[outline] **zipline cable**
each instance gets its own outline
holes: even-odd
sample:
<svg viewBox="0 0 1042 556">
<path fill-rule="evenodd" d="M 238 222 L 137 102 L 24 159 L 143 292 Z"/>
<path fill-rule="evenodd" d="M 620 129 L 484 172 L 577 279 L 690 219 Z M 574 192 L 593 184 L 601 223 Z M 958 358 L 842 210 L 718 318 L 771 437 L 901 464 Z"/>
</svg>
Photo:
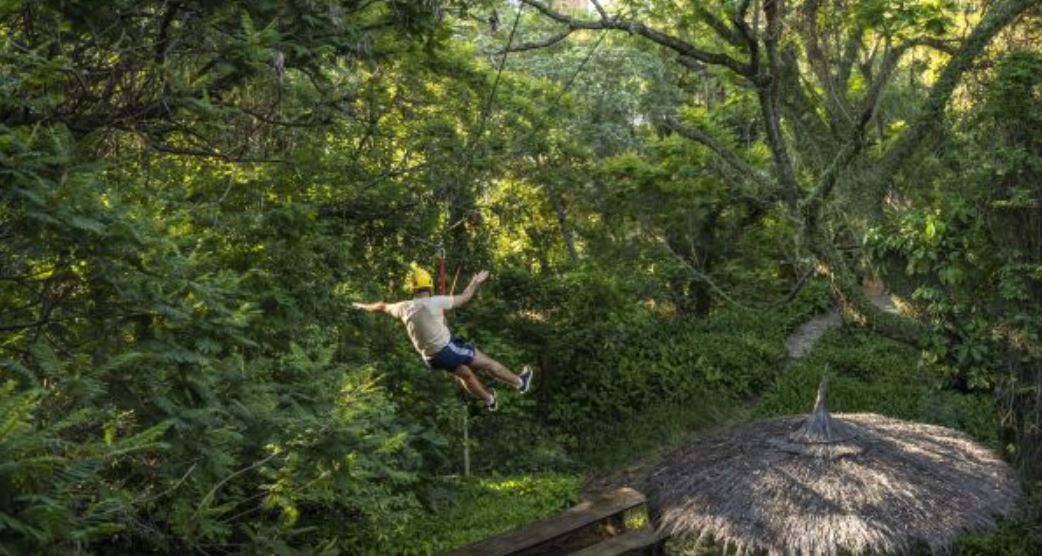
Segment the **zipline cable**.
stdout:
<svg viewBox="0 0 1042 556">
<path fill-rule="evenodd" d="M 463 148 L 464 158 L 464 164 L 461 174 L 460 182 L 469 182 L 471 170 L 473 166 L 473 154 L 482 138 L 494 105 L 495 97 L 508 56 L 516 34 L 525 5 L 522 3 L 517 9 L 507 41 L 507 45 L 499 62 L 491 89 L 480 114 L 477 129 L 472 135 L 472 140 Z M 445 250 L 443 242 L 438 242 L 439 289 L 441 294 L 445 294 Z M 447 230 L 453 230 L 470 217 L 471 209 L 468 214 L 451 225 Z M 423 243 L 432 243 L 427 241 Z"/>
<path fill-rule="evenodd" d="M 577 67 L 565 85 L 551 103 L 551 106 L 555 106 L 563 96 L 571 87 L 580 73 L 591 58 L 603 40 L 607 36 L 607 32 L 602 32 L 598 39 L 589 50 L 584 58 Z"/>
<path fill-rule="evenodd" d="M 551 110 L 558 105 L 563 98 L 576 82 L 578 77 L 592 58 L 608 33 L 602 32 L 572 73 L 563 86 L 548 104 L 548 109 Z M 509 155 L 513 156 L 522 152 L 524 142 L 543 129 L 539 127 L 533 127 L 524 135 L 517 139 L 513 148 Z M 493 93 L 489 98 L 488 108 L 482 120 L 481 128 L 483 128 L 490 114 L 494 98 L 495 86 L 500 81 L 498 72 L 494 84 Z M 465 173 L 469 171 L 472 166 L 473 156 L 468 156 L 465 161 Z M 505 62 L 512 40 L 512 34 L 501 60 Z M 471 144 L 470 155 L 474 152 L 476 143 L 480 140 L 480 136 Z M 461 224 L 467 218 L 465 217 L 448 228 L 453 229 Z M 500 72 L 504 64 L 500 64 Z"/>
<path fill-rule="evenodd" d="M 506 62 L 518 28 L 525 4 L 521 4 L 518 8 L 507 41 L 507 45 L 499 62 L 493 84 L 479 117 L 479 123 L 470 145 L 464 148 L 465 166 L 462 174 L 465 179 L 472 165 L 473 156 L 467 156 L 468 153 L 472 155 L 481 140 L 489 118 L 491 114 L 496 94 Z"/>
<path fill-rule="evenodd" d="M 503 54 L 499 61 L 491 89 L 480 114 L 478 126 L 471 142 L 463 148 L 465 159 L 462 173 L 463 181 L 469 181 L 469 175 L 473 165 L 473 155 L 483 136 L 484 131 L 493 112 L 498 87 L 518 28 L 525 4 L 521 4 L 516 12 Z M 608 34 L 603 31 L 547 106 L 551 110 L 556 107 L 573 86 Z M 435 242 L 412 236 L 415 240 L 436 247 L 438 251 L 439 267 L 444 267 L 445 253 L 443 242 Z M 510 154 L 514 155 L 521 152 L 523 143 L 543 129 L 534 127 L 523 136 L 519 138 Z M 449 226 L 448 230 L 452 230 L 463 224 L 477 208 L 469 210 L 468 214 Z M 446 272 L 439 268 L 443 280 Z M 444 290 L 444 281 L 439 289 Z M 457 278 L 459 271 L 457 267 Z"/>
</svg>

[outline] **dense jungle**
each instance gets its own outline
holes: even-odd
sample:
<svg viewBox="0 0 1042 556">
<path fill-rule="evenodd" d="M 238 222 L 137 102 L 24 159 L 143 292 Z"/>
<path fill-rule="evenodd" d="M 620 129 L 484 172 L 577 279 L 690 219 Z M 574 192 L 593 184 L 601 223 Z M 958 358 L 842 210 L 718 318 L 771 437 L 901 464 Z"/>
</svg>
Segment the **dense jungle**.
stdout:
<svg viewBox="0 0 1042 556">
<path fill-rule="evenodd" d="M 246 554 L 437 555 L 558 513 L 608 487 L 637 482 L 664 455 L 712 430 L 811 410 L 820 379 L 827 377 L 833 413 L 868 413 L 955 429 L 1007 462 L 1023 492 L 1016 515 L 957 537 L 952 554 L 1042 554 L 1042 0 L 0 0 L 0 554 Z M 356 303 L 407 301 L 416 266 L 430 273 L 433 294 L 460 296 L 480 271 L 490 272 L 467 305 L 447 313 L 448 327 L 515 372 L 529 364 L 535 377 L 526 395 L 499 383 L 495 412 L 418 354 L 402 321 L 358 310 Z M 666 542 L 666 553 L 703 553 Z"/>
</svg>

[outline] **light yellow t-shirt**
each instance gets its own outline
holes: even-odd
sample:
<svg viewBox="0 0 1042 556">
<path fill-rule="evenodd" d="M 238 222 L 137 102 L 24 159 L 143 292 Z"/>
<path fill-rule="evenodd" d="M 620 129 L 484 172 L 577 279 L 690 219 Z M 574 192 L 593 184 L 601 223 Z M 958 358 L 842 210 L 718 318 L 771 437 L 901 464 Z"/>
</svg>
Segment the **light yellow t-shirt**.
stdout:
<svg viewBox="0 0 1042 556">
<path fill-rule="evenodd" d="M 451 335 L 445 323 L 444 311 L 452 308 L 453 302 L 453 296 L 433 296 L 426 298 L 418 298 L 386 305 L 384 310 L 389 314 L 401 320 L 405 325 L 409 336 L 416 350 L 423 356 L 428 359 L 434 356 L 450 342 Z"/>
</svg>

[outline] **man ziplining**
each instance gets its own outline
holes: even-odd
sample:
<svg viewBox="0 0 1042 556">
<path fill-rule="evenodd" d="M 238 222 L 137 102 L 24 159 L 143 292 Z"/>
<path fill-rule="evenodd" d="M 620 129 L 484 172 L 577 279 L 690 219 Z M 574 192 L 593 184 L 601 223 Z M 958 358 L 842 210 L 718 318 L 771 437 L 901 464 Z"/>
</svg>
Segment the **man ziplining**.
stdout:
<svg viewBox="0 0 1042 556">
<path fill-rule="evenodd" d="M 514 387 L 522 394 L 529 392 L 533 370 L 526 364 L 519 375 L 514 374 L 502 364 L 489 357 L 463 338 L 452 336 L 445 322 L 444 311 L 461 307 L 470 301 L 480 284 L 488 278 L 488 271 L 484 270 L 473 276 L 465 290 L 459 295 L 433 295 L 433 279 L 429 273 L 414 264 L 407 280 L 413 299 L 394 303 L 353 303 L 353 307 L 370 312 L 388 314 L 402 321 L 413 345 L 423 358 L 428 367 L 442 369 L 452 374 L 465 390 L 484 402 L 489 411 L 496 411 L 498 404 L 495 388 L 486 389 L 471 369 L 470 365 L 489 371 L 494 378 Z"/>
</svg>

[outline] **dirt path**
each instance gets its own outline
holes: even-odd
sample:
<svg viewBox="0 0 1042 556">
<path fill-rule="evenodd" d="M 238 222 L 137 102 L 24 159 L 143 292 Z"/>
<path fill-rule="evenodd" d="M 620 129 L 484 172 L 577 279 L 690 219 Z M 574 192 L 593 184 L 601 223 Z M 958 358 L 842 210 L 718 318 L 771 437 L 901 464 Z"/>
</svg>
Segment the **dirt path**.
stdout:
<svg viewBox="0 0 1042 556">
<path fill-rule="evenodd" d="M 840 312 L 837 308 L 833 308 L 827 312 L 816 316 L 809 321 L 800 326 L 785 339 L 785 346 L 789 357 L 796 359 L 803 357 L 812 348 L 828 329 L 842 325 L 842 318 Z"/>
<path fill-rule="evenodd" d="M 785 342 L 786 349 L 790 357 L 796 359 L 803 357 L 817 342 L 828 329 L 839 326 L 843 323 L 839 309 L 834 307 L 828 311 L 816 316 L 793 331 L 787 338 Z M 898 310 L 891 296 L 884 293 L 874 293 L 866 291 L 872 303 L 884 311 L 894 313 Z"/>
</svg>

